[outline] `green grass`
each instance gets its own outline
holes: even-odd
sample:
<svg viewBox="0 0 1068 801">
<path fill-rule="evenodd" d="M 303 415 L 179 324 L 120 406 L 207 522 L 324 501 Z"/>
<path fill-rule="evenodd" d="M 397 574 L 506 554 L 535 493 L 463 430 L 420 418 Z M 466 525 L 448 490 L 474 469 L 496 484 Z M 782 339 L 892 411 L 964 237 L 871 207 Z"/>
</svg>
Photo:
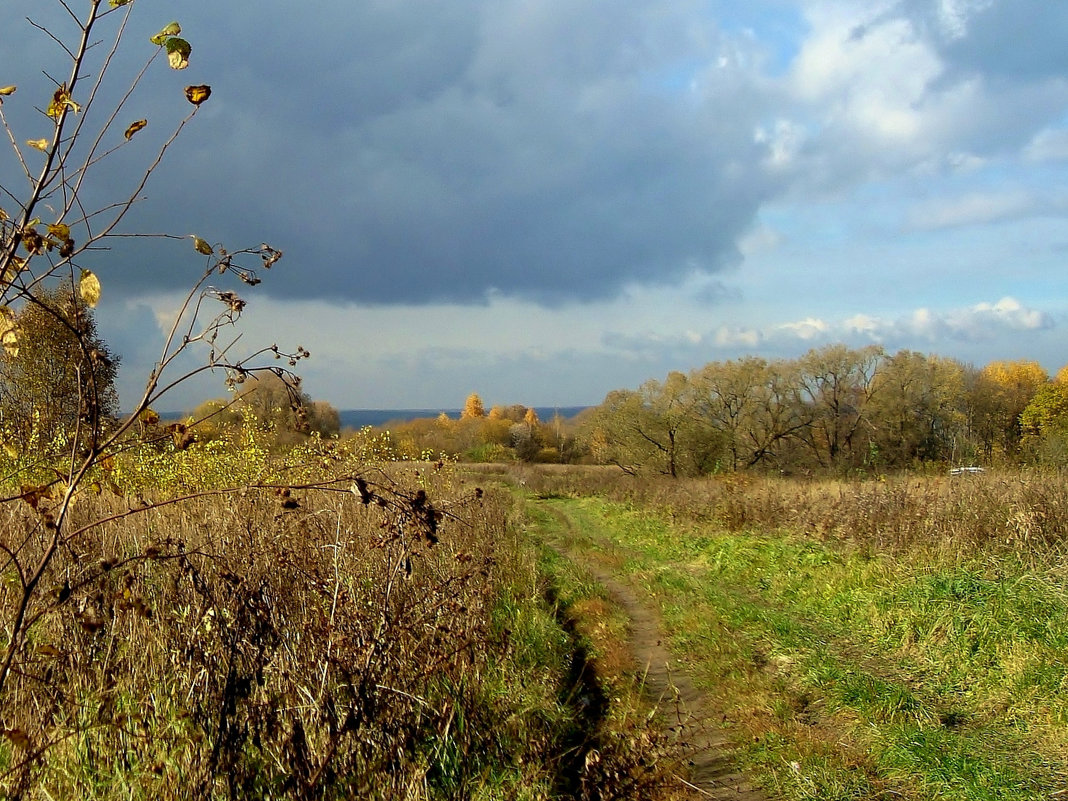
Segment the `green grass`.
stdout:
<svg viewBox="0 0 1068 801">
<path fill-rule="evenodd" d="M 911 548 L 908 552 L 880 553 L 839 542 L 820 542 L 788 531 L 727 533 L 717 529 L 673 527 L 663 514 L 601 499 L 543 501 L 568 517 L 602 553 L 610 553 L 660 607 L 676 650 L 748 740 L 740 745 L 769 788 L 790 799 L 928 798 L 969 800 L 1043 798 L 1068 781 L 1068 586 L 1057 569 L 1036 567 L 1004 554 Z"/>
<path fill-rule="evenodd" d="M 560 496 L 541 496 L 523 509 L 529 532 L 540 546 L 538 567 L 548 583 L 548 596 L 576 640 L 585 661 L 584 673 L 594 686 L 576 687 L 574 691 L 597 697 L 598 718 L 584 747 L 592 749 L 580 770 L 581 779 L 577 797 L 608 799 L 676 799 L 681 786 L 676 776 L 689 757 L 688 747 L 668 730 L 669 723 L 656 716 L 655 704 L 643 695 L 645 674 L 633 659 L 629 642 L 629 619 L 625 611 L 584 565 L 569 556 L 579 550 L 597 550 L 602 541 L 583 528 L 572 525 L 568 516 L 553 513 L 551 503 Z M 612 559 L 611 548 L 600 556 Z"/>
</svg>

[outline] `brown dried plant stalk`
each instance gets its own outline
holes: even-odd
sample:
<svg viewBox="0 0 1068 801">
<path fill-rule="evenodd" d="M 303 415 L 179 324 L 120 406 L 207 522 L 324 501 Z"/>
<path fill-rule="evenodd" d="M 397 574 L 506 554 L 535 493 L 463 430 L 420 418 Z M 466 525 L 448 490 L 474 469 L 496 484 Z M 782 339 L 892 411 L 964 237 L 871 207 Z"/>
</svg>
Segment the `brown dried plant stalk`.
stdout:
<svg viewBox="0 0 1068 801">
<path fill-rule="evenodd" d="M 129 192 L 97 208 L 86 207 L 87 187 L 148 123 L 139 119 L 123 130 L 118 118 L 126 115 L 151 66 L 165 57 L 172 68 L 182 69 L 191 49 L 174 23 L 159 32 L 142 67 L 126 80 L 113 67 L 135 6 L 128 0 L 92 0 L 80 17 L 64 0 L 33 7 L 46 21 L 28 20 L 27 34 L 41 34 L 66 65 L 66 80 L 54 80 L 50 96 L 31 99 L 38 107 L 20 105 L 17 84 L 0 88 L 0 117 L 21 179 L 0 179 L 0 357 L 21 368 L 19 390 L 45 399 L 22 420 L 3 422 L 30 432 L 54 386 L 28 386 L 27 346 L 38 333 L 18 324 L 33 309 L 61 341 L 71 344 L 72 362 L 66 378 L 70 408 L 62 410 L 66 424 L 51 437 L 19 452 L 5 433 L 0 434 L 17 465 L 6 478 L 0 506 L 20 505 L 24 514 L 10 514 L 19 534 L 0 545 L 0 572 L 14 589 L 17 601 L 6 610 L 0 656 L 0 700 L 4 695 L 39 614 L 42 586 L 56 557 L 79 547 L 78 536 L 99 526 L 101 521 L 71 520 L 75 501 L 81 502 L 88 475 L 107 468 L 117 455 L 139 444 L 151 406 L 170 390 L 206 370 L 226 372 L 234 381 L 268 368 L 295 388 L 298 379 L 286 368 L 261 365 L 265 358 L 284 356 L 291 367 L 308 355 L 302 348 L 287 354 L 272 345 L 243 356 L 235 354 L 238 336 L 225 334 L 237 322 L 246 303 L 233 290 L 215 286 L 210 282 L 234 279 L 251 286 L 281 258 L 281 252 L 267 244 L 231 251 L 197 237 L 127 232 L 122 225 L 175 141 L 211 94 L 208 86 L 190 86 L 174 105 L 189 108 L 162 139 L 149 163 L 133 178 Z M 115 361 L 95 336 L 90 317 L 102 290 L 100 278 L 84 265 L 92 254 L 129 237 L 191 241 L 204 265 L 177 312 L 156 367 L 146 376 L 143 393 L 124 418 L 115 416 L 113 381 Z M 179 357 L 198 345 L 208 348 L 204 363 L 192 369 L 179 368 Z M 36 114 L 41 111 L 51 129 L 48 137 L 25 139 L 32 125 L 39 131 Z M 22 125 L 10 119 L 3 103 L 19 113 Z M 112 83 L 121 90 L 113 102 L 106 99 Z M 43 165 L 33 170 L 34 150 L 43 154 Z"/>
</svg>

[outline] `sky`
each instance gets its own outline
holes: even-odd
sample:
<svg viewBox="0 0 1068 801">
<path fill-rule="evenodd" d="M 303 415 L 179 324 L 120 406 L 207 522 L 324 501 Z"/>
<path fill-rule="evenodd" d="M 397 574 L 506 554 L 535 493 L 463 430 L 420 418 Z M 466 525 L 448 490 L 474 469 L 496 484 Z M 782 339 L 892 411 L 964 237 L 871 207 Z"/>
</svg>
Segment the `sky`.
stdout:
<svg viewBox="0 0 1068 801">
<path fill-rule="evenodd" d="M 608 391 L 743 355 L 790 359 L 831 342 L 917 350 L 980 365 L 999 359 L 1036 359 L 1053 373 L 1068 360 L 1068 3 L 1031 0 L 449 0 L 181 3 L 136 0 L 112 76 L 130 75 L 152 50 L 148 37 L 176 18 L 194 50 L 184 72 L 154 62 L 122 113 L 150 124 L 96 171 L 85 197 L 100 204 L 129 187 L 186 110 L 180 88 L 206 82 L 214 90 L 146 187 L 125 227 L 131 232 L 194 234 L 233 250 L 266 241 L 286 254 L 259 286 L 248 289 L 235 352 L 267 343 L 312 352 L 300 368 L 308 393 L 341 408 L 456 408 L 474 391 L 487 403 L 565 406 L 599 403 Z M 119 391 L 129 405 L 156 360 L 181 298 L 206 265 L 187 240 L 121 239 L 89 261 L 104 286 L 97 317 L 102 334 L 123 360 Z M 25 16 L 60 34 L 71 29 L 49 0 L 6 0 L 0 7 L 0 84 L 21 84 L 3 108 L 20 138 L 37 137 L 40 120 L 27 112 L 44 63 L 62 75 L 60 52 Z M 226 392 L 217 374 L 175 392 L 162 408 L 182 409 Z M 0 176 L 11 186 L 11 156 L 0 154 Z"/>
</svg>

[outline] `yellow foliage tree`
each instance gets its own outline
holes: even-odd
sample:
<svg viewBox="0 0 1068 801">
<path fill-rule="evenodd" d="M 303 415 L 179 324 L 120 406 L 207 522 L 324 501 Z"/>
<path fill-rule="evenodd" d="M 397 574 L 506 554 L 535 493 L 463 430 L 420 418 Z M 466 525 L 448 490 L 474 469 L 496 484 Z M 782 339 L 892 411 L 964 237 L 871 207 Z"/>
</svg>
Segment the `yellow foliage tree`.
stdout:
<svg viewBox="0 0 1068 801">
<path fill-rule="evenodd" d="M 1038 389 L 1049 381 L 1049 376 L 1038 362 L 1031 360 L 1017 360 L 1013 361 L 994 361 L 983 368 L 982 375 L 991 381 L 1003 391 L 1016 395 L 1027 394 L 1033 395 Z"/>
<path fill-rule="evenodd" d="M 84 445 L 102 435 L 118 412 L 118 399 L 115 387 L 119 360 L 99 337 L 93 311 L 80 297 L 71 283 L 67 282 L 55 288 L 41 287 L 35 289 L 29 302 L 9 318 L 10 331 L 17 337 L 16 345 L 0 348 L 0 428 L 6 441 L 21 453 L 34 450 L 34 458 L 69 450 L 71 438 L 80 433 Z"/>
<path fill-rule="evenodd" d="M 1048 384 L 1049 376 L 1038 362 L 1031 360 L 994 361 L 983 368 L 973 389 L 972 410 L 974 431 L 989 454 L 996 450 L 1009 455 L 1017 451 L 1021 438 L 1021 415 L 1042 387 Z"/>
<path fill-rule="evenodd" d="M 461 420 L 472 419 L 479 419 L 484 418 L 486 414 L 483 402 L 478 394 L 473 393 L 466 399 L 464 408 L 461 415 Z"/>
</svg>

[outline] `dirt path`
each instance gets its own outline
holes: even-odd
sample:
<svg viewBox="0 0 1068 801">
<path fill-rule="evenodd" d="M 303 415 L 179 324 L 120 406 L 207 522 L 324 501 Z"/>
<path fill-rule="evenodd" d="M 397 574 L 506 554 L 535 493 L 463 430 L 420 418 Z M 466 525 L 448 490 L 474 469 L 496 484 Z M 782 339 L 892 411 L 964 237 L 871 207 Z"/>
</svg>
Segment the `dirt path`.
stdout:
<svg viewBox="0 0 1068 801">
<path fill-rule="evenodd" d="M 768 801 L 768 797 L 756 788 L 742 775 L 736 773 L 725 755 L 729 740 L 714 724 L 714 711 L 707 697 L 695 687 L 687 674 L 677 664 L 664 644 L 665 638 L 658 613 L 642 601 L 630 584 L 615 577 L 606 565 L 595 560 L 590 554 L 564 548 L 564 555 L 585 567 L 623 609 L 629 618 L 630 648 L 634 662 L 645 674 L 645 693 L 658 704 L 666 726 L 681 728 L 681 738 L 693 751 L 690 776 L 684 777 L 699 798 L 740 801 Z M 566 530 L 574 532 L 578 524 L 562 510 L 548 507 Z"/>
</svg>

